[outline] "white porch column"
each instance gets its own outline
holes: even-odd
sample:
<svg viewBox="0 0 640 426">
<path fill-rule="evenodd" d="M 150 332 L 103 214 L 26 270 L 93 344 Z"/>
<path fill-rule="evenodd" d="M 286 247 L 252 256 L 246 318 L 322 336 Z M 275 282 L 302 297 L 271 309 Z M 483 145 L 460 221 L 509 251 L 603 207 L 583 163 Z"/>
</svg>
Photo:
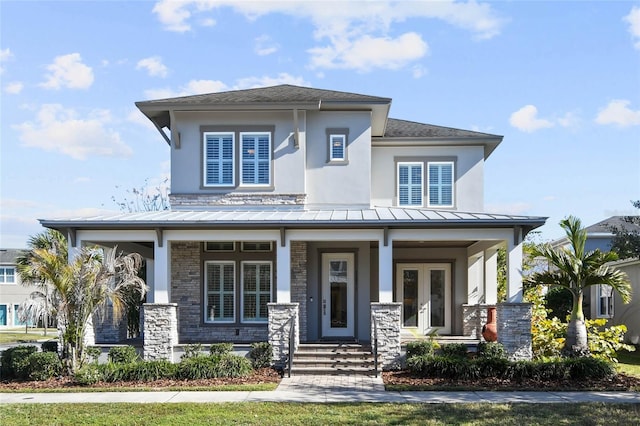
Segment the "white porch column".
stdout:
<svg viewBox="0 0 640 426">
<path fill-rule="evenodd" d="M 468 258 L 467 287 L 467 304 L 473 305 L 483 302 L 484 290 L 484 270 L 483 272 L 484 264 L 482 254 L 477 254 Z"/>
<path fill-rule="evenodd" d="M 153 282 L 147 297 L 147 303 L 165 304 L 169 303 L 170 262 L 170 253 L 169 242 L 163 237 L 164 241 L 155 243 L 154 251 L 153 274 Z"/>
<path fill-rule="evenodd" d="M 497 297 L 498 275 L 497 271 L 498 265 L 498 251 L 495 247 L 484 251 L 484 293 L 485 303 L 493 305 L 497 303 Z"/>
<path fill-rule="evenodd" d="M 508 303 L 521 303 L 523 299 L 522 278 L 522 239 L 522 229 L 514 229 L 514 238 L 508 240 L 507 249 L 507 296 L 506 298 Z"/>
<path fill-rule="evenodd" d="M 285 238 L 283 242 L 278 240 L 277 245 L 276 258 L 277 270 L 277 303 L 291 303 L 291 244 Z"/>
<path fill-rule="evenodd" d="M 378 301 L 381 303 L 391 303 L 393 300 L 393 245 L 391 239 L 382 237 L 379 241 L 379 297 Z"/>
</svg>

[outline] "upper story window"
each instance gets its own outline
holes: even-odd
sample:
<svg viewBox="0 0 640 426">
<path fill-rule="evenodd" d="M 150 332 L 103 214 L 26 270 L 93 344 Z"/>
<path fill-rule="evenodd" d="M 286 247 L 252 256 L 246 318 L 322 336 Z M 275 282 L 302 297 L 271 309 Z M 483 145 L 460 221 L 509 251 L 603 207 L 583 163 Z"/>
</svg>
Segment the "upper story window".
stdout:
<svg viewBox="0 0 640 426">
<path fill-rule="evenodd" d="M 613 296 L 613 288 L 608 285 L 601 284 L 597 286 L 598 299 L 597 316 L 601 318 L 613 318 L 613 305 L 614 301 Z"/>
<path fill-rule="evenodd" d="M 270 133 L 257 133 L 252 132 L 248 133 L 241 133 L 241 185 L 270 185 L 271 177 L 271 137 Z"/>
<path fill-rule="evenodd" d="M 0 284 L 15 284 L 15 267 L 0 266 Z"/>
<path fill-rule="evenodd" d="M 333 134 L 329 136 L 330 152 L 330 161 L 346 161 L 346 135 L 342 134 Z"/>
<path fill-rule="evenodd" d="M 398 206 L 423 206 L 423 163 L 414 163 L 402 162 L 398 164 L 398 175 L 397 179 L 398 183 Z"/>
<path fill-rule="evenodd" d="M 428 162 L 428 206 L 447 207 L 453 207 L 454 203 L 454 162 Z"/>
<path fill-rule="evenodd" d="M 232 186 L 235 184 L 234 161 L 234 152 L 235 142 L 233 133 L 204 132 L 204 186 Z"/>
</svg>

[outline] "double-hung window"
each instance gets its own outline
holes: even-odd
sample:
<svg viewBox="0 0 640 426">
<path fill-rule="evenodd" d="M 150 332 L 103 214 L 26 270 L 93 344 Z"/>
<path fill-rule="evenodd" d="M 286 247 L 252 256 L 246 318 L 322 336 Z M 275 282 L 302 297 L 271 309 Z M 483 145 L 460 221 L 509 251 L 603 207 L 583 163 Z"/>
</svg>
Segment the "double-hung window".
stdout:
<svg viewBox="0 0 640 426">
<path fill-rule="evenodd" d="M 428 162 L 428 205 L 438 207 L 453 207 L 454 203 L 454 162 Z"/>
<path fill-rule="evenodd" d="M 598 303 L 597 316 L 603 318 L 609 318 L 613 317 L 613 288 L 608 285 L 601 284 L 597 285 Z"/>
<path fill-rule="evenodd" d="M 242 298 L 242 322 L 268 322 L 268 317 L 267 304 L 271 301 L 272 287 L 272 279 L 271 262 L 265 261 L 250 261 L 246 262 L 242 262 L 242 281 L 243 285 Z"/>
<path fill-rule="evenodd" d="M 266 186 L 271 184 L 271 137 L 270 133 L 247 132 L 240 134 L 241 142 L 241 162 L 240 160 L 241 185 L 254 186 Z"/>
<path fill-rule="evenodd" d="M 398 164 L 398 174 L 397 178 L 398 184 L 398 206 L 423 206 L 423 163 L 402 163 L 402 162 Z"/>
<path fill-rule="evenodd" d="M 205 322 L 235 322 L 235 262 L 229 261 L 213 261 L 205 263 Z"/>
<path fill-rule="evenodd" d="M 234 186 L 235 182 L 234 163 L 234 150 L 235 142 L 233 133 L 205 132 L 204 135 L 204 186 Z"/>
<path fill-rule="evenodd" d="M 15 282 L 15 268 L 13 267 L 9 267 L 1 266 L 0 269 L 0 284 L 14 284 Z"/>
</svg>

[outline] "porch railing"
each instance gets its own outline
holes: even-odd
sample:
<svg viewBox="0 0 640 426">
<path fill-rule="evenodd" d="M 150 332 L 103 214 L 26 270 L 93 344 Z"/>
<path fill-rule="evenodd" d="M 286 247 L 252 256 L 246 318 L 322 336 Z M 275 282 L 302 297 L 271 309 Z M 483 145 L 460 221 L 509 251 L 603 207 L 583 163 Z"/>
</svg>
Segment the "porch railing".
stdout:
<svg viewBox="0 0 640 426">
<path fill-rule="evenodd" d="M 375 377 L 378 377 L 379 372 L 378 371 L 378 319 L 376 315 L 372 315 L 373 331 L 373 335 L 372 350 L 374 358 L 374 363 Z"/>
<path fill-rule="evenodd" d="M 287 371 L 288 377 L 291 377 L 292 363 L 295 350 L 295 316 L 291 316 L 287 322 L 289 326 L 288 346 L 287 363 Z"/>
</svg>

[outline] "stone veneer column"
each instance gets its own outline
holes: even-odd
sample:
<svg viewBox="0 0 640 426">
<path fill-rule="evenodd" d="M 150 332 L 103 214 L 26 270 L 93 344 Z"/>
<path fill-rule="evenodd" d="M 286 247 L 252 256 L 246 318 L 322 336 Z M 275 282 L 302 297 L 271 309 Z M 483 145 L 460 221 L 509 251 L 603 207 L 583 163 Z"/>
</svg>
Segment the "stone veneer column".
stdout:
<svg viewBox="0 0 640 426">
<path fill-rule="evenodd" d="M 291 296 L 291 302 L 299 303 L 299 322 L 300 326 L 299 333 L 299 337 L 302 342 L 307 340 L 307 286 L 307 243 L 303 241 L 291 241 L 291 284 L 290 288 Z"/>
<path fill-rule="evenodd" d="M 143 356 L 145 360 L 153 360 L 164 359 L 173 362 L 173 347 L 178 344 L 177 311 L 177 304 L 173 303 L 162 304 L 150 303 L 143 304 L 144 316 L 144 321 Z"/>
<path fill-rule="evenodd" d="M 502 344 L 512 360 L 528 360 L 532 358 L 532 345 L 531 328 L 532 306 L 530 303 L 502 303 L 497 305 L 497 327 L 498 341 Z"/>
<path fill-rule="evenodd" d="M 277 368 L 283 368 L 287 360 L 287 355 L 289 351 L 289 347 L 291 324 L 290 319 L 293 318 L 294 336 L 294 350 L 297 349 L 299 342 L 299 303 L 268 303 L 268 338 L 273 350 L 273 362 Z"/>
<path fill-rule="evenodd" d="M 463 304 L 463 336 L 471 337 L 471 338 L 483 340 L 482 335 L 482 328 L 487 323 L 488 315 L 488 308 L 497 306 L 492 304 L 486 305 L 488 304 Z"/>
<path fill-rule="evenodd" d="M 375 337 L 374 320 L 377 324 L 378 352 L 378 358 L 379 368 L 386 370 L 397 369 L 401 367 L 401 303 L 395 302 L 385 302 L 387 303 L 371 302 L 371 338 L 372 346 L 374 345 Z"/>
</svg>

